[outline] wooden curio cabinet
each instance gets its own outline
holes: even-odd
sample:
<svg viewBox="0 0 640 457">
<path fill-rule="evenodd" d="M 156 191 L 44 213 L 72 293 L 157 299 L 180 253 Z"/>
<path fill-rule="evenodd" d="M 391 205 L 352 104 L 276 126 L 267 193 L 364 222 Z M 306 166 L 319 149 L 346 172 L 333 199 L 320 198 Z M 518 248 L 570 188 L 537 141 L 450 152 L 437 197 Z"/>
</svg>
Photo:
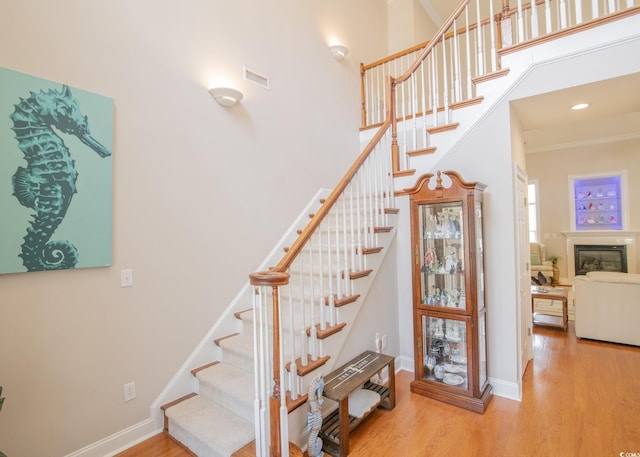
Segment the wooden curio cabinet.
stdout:
<svg viewBox="0 0 640 457">
<path fill-rule="evenodd" d="M 411 384 L 411 391 L 426 396 L 483 414 L 492 395 L 492 389 L 487 379 L 486 316 L 484 289 L 482 214 L 482 200 L 485 184 L 465 182 L 457 172 L 446 171 L 420 176 L 414 188 L 406 190 L 410 198 L 412 242 L 412 261 L 415 379 Z"/>
</svg>

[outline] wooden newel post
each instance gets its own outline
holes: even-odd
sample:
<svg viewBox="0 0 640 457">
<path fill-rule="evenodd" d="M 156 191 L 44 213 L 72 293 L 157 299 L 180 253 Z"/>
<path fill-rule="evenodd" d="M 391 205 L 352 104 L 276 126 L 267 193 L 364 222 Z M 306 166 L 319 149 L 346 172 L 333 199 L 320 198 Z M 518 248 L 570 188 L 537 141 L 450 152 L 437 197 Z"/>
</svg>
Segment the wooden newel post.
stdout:
<svg viewBox="0 0 640 457">
<path fill-rule="evenodd" d="M 280 362 L 280 338 L 279 287 L 288 284 L 289 280 L 289 274 L 285 272 L 268 271 L 250 274 L 250 283 L 254 286 L 266 286 L 272 288 L 273 320 L 273 336 L 272 340 L 273 354 L 272 366 L 273 372 L 273 385 L 269 403 L 270 419 L 270 438 L 269 451 L 271 457 L 279 457 L 282 455 L 281 440 L 280 413 L 281 395 Z"/>
</svg>

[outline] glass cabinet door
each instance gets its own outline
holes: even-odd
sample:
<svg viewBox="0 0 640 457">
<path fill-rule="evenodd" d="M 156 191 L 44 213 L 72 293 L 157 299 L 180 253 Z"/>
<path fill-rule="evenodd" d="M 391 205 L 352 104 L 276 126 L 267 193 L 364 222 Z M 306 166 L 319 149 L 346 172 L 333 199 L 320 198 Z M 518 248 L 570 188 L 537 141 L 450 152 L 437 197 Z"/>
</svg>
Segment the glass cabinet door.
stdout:
<svg viewBox="0 0 640 457">
<path fill-rule="evenodd" d="M 441 318 L 441 317 L 422 315 L 423 356 L 424 360 L 423 376 L 425 380 L 457 387 L 466 390 L 468 389 L 467 338 L 467 323 L 463 320 Z"/>
<path fill-rule="evenodd" d="M 420 228 L 420 244 L 419 248 L 421 285 L 421 304 L 428 306 L 466 309 L 465 281 L 464 272 L 464 230 L 462 212 L 462 201 L 452 203 L 430 204 L 420 205 L 419 210 Z"/>
</svg>

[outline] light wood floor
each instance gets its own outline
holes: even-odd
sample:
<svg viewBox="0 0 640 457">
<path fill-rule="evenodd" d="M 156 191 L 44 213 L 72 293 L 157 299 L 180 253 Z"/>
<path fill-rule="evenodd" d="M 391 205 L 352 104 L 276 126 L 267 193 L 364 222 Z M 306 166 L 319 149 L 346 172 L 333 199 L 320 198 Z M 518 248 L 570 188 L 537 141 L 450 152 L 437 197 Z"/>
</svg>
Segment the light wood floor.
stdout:
<svg viewBox="0 0 640 457">
<path fill-rule="evenodd" d="M 401 371 L 396 377 L 397 405 L 393 411 L 376 410 L 351 435 L 351 457 L 392 456 L 412 457 L 439 456 L 471 457 L 552 456 L 616 457 L 627 453 L 640 455 L 640 348 L 575 339 L 572 322 L 568 333 L 553 329 L 535 328 L 534 333 L 534 361 L 530 363 L 523 379 L 523 402 L 493 396 L 484 416 L 411 393 L 409 387 L 413 374 Z M 191 455 L 168 438 L 160 435 L 123 453 L 117 457 L 187 457 Z"/>
</svg>

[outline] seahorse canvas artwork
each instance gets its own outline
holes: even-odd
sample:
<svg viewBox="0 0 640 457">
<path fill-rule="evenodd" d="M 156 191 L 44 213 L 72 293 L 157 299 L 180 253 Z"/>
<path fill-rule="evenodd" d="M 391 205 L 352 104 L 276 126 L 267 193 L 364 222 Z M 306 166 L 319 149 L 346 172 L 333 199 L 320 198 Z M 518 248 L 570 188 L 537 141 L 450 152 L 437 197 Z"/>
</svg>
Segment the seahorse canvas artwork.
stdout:
<svg viewBox="0 0 640 457">
<path fill-rule="evenodd" d="M 112 264 L 112 165 L 113 99 L 0 67 L 0 274 L 106 266 Z"/>
</svg>

